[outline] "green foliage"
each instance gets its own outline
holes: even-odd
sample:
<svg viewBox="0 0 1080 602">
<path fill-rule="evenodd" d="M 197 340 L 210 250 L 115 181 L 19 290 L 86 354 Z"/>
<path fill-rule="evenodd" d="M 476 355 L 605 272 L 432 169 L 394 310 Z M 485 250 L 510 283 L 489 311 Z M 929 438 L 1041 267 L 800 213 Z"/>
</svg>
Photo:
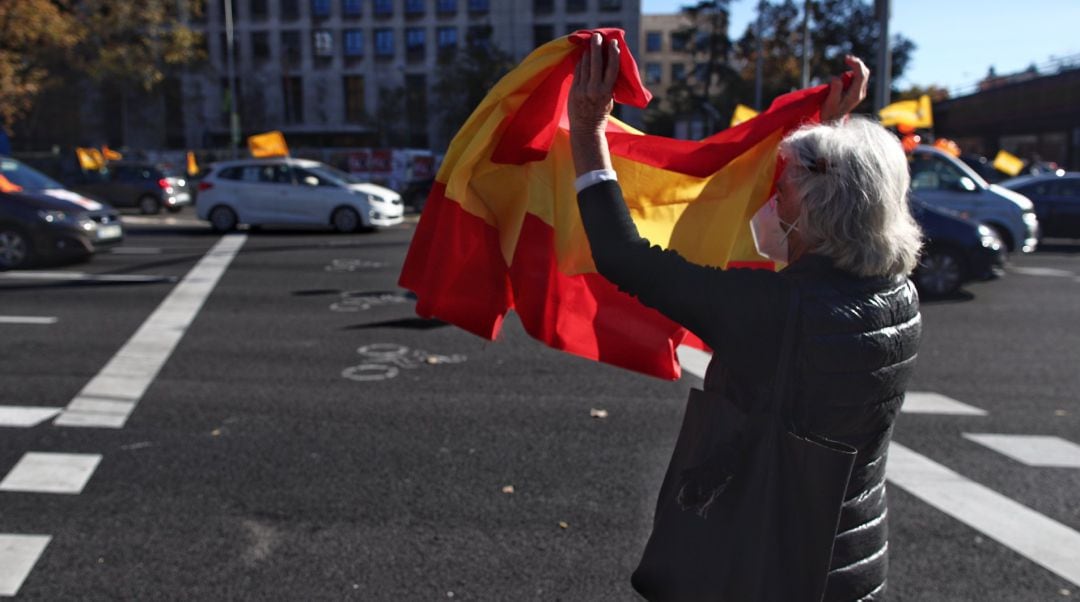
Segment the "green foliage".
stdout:
<svg viewBox="0 0 1080 602">
<path fill-rule="evenodd" d="M 10 127 L 30 111 L 34 100 L 46 84 L 52 67 L 70 58 L 70 52 L 85 33 L 65 2 L 49 0 L 0 0 L 0 127 Z"/>
<path fill-rule="evenodd" d="M 448 142 L 487 94 L 504 75 L 514 67 L 515 63 L 508 54 L 489 44 L 467 44 L 461 48 L 440 57 L 437 77 L 433 87 L 433 109 L 440 118 L 440 138 Z"/>
</svg>

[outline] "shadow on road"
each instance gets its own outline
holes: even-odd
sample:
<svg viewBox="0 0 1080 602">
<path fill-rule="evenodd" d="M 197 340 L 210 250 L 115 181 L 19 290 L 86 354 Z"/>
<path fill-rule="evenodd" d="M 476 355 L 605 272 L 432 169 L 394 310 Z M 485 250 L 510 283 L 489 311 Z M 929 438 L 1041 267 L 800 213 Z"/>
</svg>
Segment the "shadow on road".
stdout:
<svg viewBox="0 0 1080 602">
<path fill-rule="evenodd" d="M 391 328 L 415 330 L 429 330 L 449 326 L 449 324 L 436 319 L 410 318 L 400 319 L 346 326 L 341 330 L 356 330 L 382 328 Z"/>
<path fill-rule="evenodd" d="M 939 305 L 969 302 L 975 300 L 976 296 L 972 293 L 962 289 L 948 295 L 933 297 L 935 296 L 920 296 L 920 305 Z"/>
</svg>

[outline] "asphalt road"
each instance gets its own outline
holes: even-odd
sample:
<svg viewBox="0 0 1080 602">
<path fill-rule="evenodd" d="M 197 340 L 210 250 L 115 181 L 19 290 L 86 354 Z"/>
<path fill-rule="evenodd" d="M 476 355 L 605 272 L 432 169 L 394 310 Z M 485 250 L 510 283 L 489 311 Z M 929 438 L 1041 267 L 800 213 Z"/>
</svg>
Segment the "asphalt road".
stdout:
<svg viewBox="0 0 1080 602">
<path fill-rule="evenodd" d="M 270 230 L 249 233 L 216 284 L 120 429 L 58 426 L 51 415 L 34 426 L 0 426 L 0 478 L 11 474 L 28 452 L 76 454 L 97 462 L 74 493 L 41 493 L 0 486 L 0 560 L 29 563 L 16 600 L 630 600 L 629 578 L 648 535 L 653 506 L 689 388 L 701 384 L 693 374 L 669 383 L 555 352 L 534 342 L 511 317 L 499 341 L 490 343 L 446 325 L 416 318 L 413 303 L 395 284 L 413 228 L 405 226 L 359 235 Z M 1021 535 L 995 539 L 995 515 L 974 495 L 958 510 L 954 502 L 928 502 L 943 489 L 925 481 L 890 482 L 890 600 L 1062 601 L 1080 596 L 1080 585 L 1039 564 L 1070 540 L 1016 542 L 1048 519 L 1075 537 L 1080 528 L 1080 467 L 1031 465 L 971 439 L 972 434 L 1040 435 L 1080 444 L 1080 362 L 1080 245 L 1062 245 L 1014 260 L 1005 279 L 969 286 L 962 296 L 923 304 L 925 336 L 913 391 L 941 394 L 983 414 L 904 413 L 893 440 L 956 476 L 1029 509 L 1014 513 Z M 31 274 L 0 274 L 0 405 L 63 409 L 85 389 L 168 297 L 198 264 L 220 240 L 183 213 L 178 220 L 136 220 L 123 246 L 87 262 Z M 26 560 L 3 534 L 50 536 L 40 554 Z M 56 318 L 52 323 L 4 323 L 3 316 Z"/>
</svg>

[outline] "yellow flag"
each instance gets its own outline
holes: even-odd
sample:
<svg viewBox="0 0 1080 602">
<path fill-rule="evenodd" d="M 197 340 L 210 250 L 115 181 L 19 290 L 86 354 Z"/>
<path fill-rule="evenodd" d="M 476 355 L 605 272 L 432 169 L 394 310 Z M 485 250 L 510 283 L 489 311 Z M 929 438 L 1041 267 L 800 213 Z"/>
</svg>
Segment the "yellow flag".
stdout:
<svg viewBox="0 0 1080 602">
<path fill-rule="evenodd" d="M 738 104 L 735 109 L 730 123 L 730 127 L 734 127 L 744 122 L 749 120 L 758 115 L 758 112 L 751 108 L 741 104 Z"/>
<path fill-rule="evenodd" d="M 98 171 L 104 167 L 104 160 L 101 154 L 97 149 L 91 148 L 84 148 L 80 147 L 76 149 L 76 153 L 81 169 L 88 171 Z"/>
<path fill-rule="evenodd" d="M 101 154 L 102 153 L 105 160 L 110 161 L 115 161 L 122 160 L 123 158 L 122 154 L 109 148 L 108 145 L 104 145 L 101 150 Z"/>
<path fill-rule="evenodd" d="M 282 132 L 276 130 L 248 137 L 248 145 L 252 156 L 257 158 L 281 156 L 288 156 L 289 152 Z"/>
<path fill-rule="evenodd" d="M 187 160 L 187 172 L 189 176 L 196 176 L 199 172 L 199 167 L 197 163 L 195 155 L 192 151 L 188 151 L 186 156 Z"/>
<path fill-rule="evenodd" d="M 930 96 L 923 95 L 917 100 L 908 100 L 895 102 L 883 108 L 879 112 L 882 126 L 887 127 L 901 125 L 905 125 L 915 128 L 933 128 L 933 121 Z"/>
<path fill-rule="evenodd" d="M 1024 161 L 1021 159 L 1004 150 L 999 150 L 993 162 L 992 166 L 996 169 L 1011 176 L 1018 176 L 1024 166 Z"/>
</svg>

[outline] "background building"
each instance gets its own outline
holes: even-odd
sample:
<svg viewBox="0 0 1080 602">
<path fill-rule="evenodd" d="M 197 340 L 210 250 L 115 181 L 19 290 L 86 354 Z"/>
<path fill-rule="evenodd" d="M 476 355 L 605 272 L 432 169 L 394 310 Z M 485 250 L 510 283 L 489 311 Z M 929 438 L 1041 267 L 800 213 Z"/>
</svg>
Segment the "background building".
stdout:
<svg viewBox="0 0 1080 602">
<path fill-rule="evenodd" d="M 639 66 L 642 80 L 663 107 L 668 88 L 675 82 L 682 81 L 691 76 L 692 68 L 691 56 L 682 50 L 686 44 L 675 32 L 689 27 L 690 23 L 683 14 L 649 14 L 641 16 L 641 30 L 639 43 L 640 53 Z"/>
<path fill-rule="evenodd" d="M 395 127 L 403 129 L 406 146 L 443 148 L 448 142 L 434 122 L 432 88 L 438 77 L 440 56 L 466 44 L 495 47 L 520 60 L 538 45 L 577 29 L 600 27 L 625 28 L 634 54 L 640 15 L 639 0 L 232 0 L 238 105 L 243 134 L 280 128 L 294 146 L 360 146 L 387 145 L 386 132 Z M 229 103 L 224 0 L 208 0 L 201 18 L 187 20 L 190 27 L 205 34 L 207 64 L 181 77 L 185 147 L 226 146 L 229 139 Z"/>
</svg>

